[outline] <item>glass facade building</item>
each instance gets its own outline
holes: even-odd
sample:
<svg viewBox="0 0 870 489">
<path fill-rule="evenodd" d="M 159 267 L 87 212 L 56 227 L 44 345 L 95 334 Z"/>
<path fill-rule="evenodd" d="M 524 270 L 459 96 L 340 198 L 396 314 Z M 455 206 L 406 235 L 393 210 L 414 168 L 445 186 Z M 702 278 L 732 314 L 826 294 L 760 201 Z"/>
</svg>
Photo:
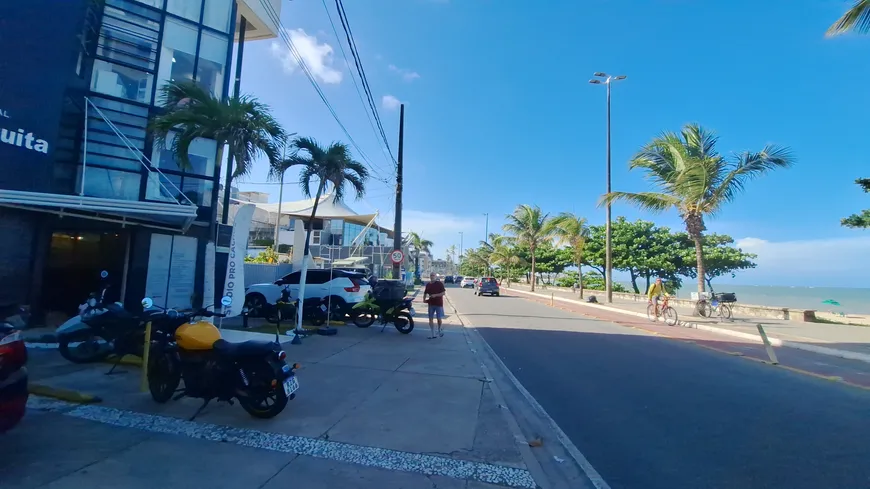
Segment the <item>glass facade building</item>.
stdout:
<svg viewBox="0 0 870 489">
<path fill-rule="evenodd" d="M 99 285 L 100 270 L 109 271 L 112 299 L 136 305 L 146 294 L 163 306 L 182 308 L 203 303 L 206 243 L 215 240 L 215 213 L 219 183 L 219 149 L 215 140 L 197 139 L 189 150 L 190 166 L 181 166 L 170 149 L 171 141 L 157 145 L 147 125 L 161 110 L 161 88 L 169 81 L 194 81 L 221 99 L 228 97 L 233 50 L 239 24 L 247 24 L 248 40 L 273 38 L 278 32 L 260 0 L 29 0 L 0 2 L 4 31 L 0 37 L 0 52 L 28 54 L 14 57 L 16 65 L 0 62 L 0 130 L 21 133 L 21 144 L 0 144 L 0 161 L 6 166 L 0 174 L 0 304 L 28 304 L 36 311 L 70 311 Z M 270 7 L 280 13 L 280 0 L 266 0 Z"/>
</svg>

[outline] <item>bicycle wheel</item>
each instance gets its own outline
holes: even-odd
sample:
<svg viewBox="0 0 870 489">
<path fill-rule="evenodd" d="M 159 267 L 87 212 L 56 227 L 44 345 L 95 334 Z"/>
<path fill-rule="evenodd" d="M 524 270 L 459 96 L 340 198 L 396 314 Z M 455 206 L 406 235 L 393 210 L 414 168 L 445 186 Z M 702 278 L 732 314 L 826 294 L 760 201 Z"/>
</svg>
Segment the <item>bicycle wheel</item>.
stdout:
<svg viewBox="0 0 870 489">
<path fill-rule="evenodd" d="M 655 306 L 651 304 L 649 304 L 647 310 L 647 316 L 649 321 L 653 321 L 653 323 L 656 319 L 655 314 Z"/>
<path fill-rule="evenodd" d="M 732 318 L 733 313 L 730 306 L 727 304 L 720 304 L 719 309 L 719 314 L 722 319 L 729 320 Z"/>
<path fill-rule="evenodd" d="M 695 313 L 699 316 L 708 318 L 713 314 L 711 309 L 710 304 L 705 301 L 698 301 L 695 306 Z"/>
<path fill-rule="evenodd" d="M 663 316 L 666 324 L 670 326 L 676 325 L 678 321 L 678 317 L 677 313 L 673 307 L 669 306 L 663 311 Z"/>
</svg>

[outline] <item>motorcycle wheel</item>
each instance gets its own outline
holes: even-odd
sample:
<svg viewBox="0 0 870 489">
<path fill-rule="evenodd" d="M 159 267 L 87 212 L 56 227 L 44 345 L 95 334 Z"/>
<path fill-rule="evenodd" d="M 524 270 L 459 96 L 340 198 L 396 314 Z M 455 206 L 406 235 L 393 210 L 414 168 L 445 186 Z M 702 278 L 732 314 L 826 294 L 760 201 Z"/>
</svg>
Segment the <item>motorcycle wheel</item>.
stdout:
<svg viewBox="0 0 870 489">
<path fill-rule="evenodd" d="M 327 317 L 325 314 L 321 315 L 322 314 L 316 314 L 310 320 L 312 325 L 316 326 L 320 326 L 324 324 L 325 324 Z"/>
<path fill-rule="evenodd" d="M 262 419 L 269 419 L 275 417 L 283 411 L 288 402 L 288 398 L 284 392 L 282 383 L 280 381 L 273 389 L 270 385 L 275 376 L 270 366 L 266 365 L 251 374 L 252 383 L 247 396 L 242 396 L 238 397 L 239 403 L 244 410 L 254 417 Z"/>
<path fill-rule="evenodd" d="M 106 359 L 113 350 L 107 343 L 104 347 L 93 334 L 80 336 L 66 337 L 58 341 L 58 349 L 61 355 L 70 362 L 79 364 L 99 362 Z M 70 347 L 70 343 L 81 343 L 78 345 Z"/>
<path fill-rule="evenodd" d="M 354 314 L 353 319 L 354 324 L 360 328 L 367 328 L 373 324 L 375 320 L 375 315 L 370 312 L 367 311 Z"/>
<path fill-rule="evenodd" d="M 178 388 L 181 378 L 180 368 L 172 354 L 168 352 L 163 352 L 156 350 L 149 356 L 148 373 L 148 382 L 149 390 L 154 401 L 161 404 L 170 400 Z"/>
<path fill-rule="evenodd" d="M 394 320 L 394 324 L 396 328 L 400 333 L 405 334 L 409 334 L 414 328 L 414 324 L 412 316 L 406 312 L 401 312 L 396 315 Z"/>
</svg>

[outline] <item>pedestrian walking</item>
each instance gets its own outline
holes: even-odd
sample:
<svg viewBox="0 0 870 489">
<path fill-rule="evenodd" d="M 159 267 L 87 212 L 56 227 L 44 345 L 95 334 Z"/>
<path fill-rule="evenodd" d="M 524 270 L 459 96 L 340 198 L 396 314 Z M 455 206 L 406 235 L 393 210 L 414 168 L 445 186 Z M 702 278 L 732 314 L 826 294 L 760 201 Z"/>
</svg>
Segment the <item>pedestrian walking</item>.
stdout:
<svg viewBox="0 0 870 489">
<path fill-rule="evenodd" d="M 431 272 L 429 283 L 425 286 L 423 299 L 428 305 L 428 316 L 431 335 L 427 339 L 434 339 L 437 337 L 443 337 L 442 326 L 442 320 L 444 316 L 443 301 L 443 297 L 446 292 L 444 284 L 437 279 L 437 274 Z M 437 335 L 436 337 L 435 322 L 437 317 Z"/>
</svg>

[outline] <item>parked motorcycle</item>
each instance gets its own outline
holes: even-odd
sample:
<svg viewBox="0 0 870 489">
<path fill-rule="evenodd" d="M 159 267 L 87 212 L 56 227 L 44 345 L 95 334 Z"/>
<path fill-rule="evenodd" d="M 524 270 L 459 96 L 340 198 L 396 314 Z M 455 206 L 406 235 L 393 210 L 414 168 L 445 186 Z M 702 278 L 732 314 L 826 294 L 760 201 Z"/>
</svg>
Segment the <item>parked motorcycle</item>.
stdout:
<svg viewBox="0 0 870 489">
<path fill-rule="evenodd" d="M 232 404 L 234 398 L 251 415 L 258 418 L 271 418 L 279 414 L 296 395 L 299 385 L 296 374 L 299 364 L 289 365 L 285 362 L 286 355 L 278 342 L 249 341 L 234 343 L 222 339 L 219 329 L 203 318 L 226 316 L 203 309 L 195 312 L 182 314 L 168 309 L 151 316 L 152 339 L 147 366 L 148 385 L 153 399 L 159 403 L 190 397 L 202 399 L 203 403 L 190 419 L 192 420 L 214 399 Z M 149 297 L 141 302 L 146 311 L 155 306 Z M 224 306 L 231 304 L 231 298 L 226 297 L 221 301 Z M 181 379 L 185 385 L 179 389 Z"/>
<path fill-rule="evenodd" d="M 413 330 L 415 310 L 412 305 L 413 297 L 404 297 L 400 299 L 378 298 L 370 291 L 365 300 L 353 306 L 351 315 L 354 323 L 361 328 L 366 328 L 370 326 L 377 320 L 383 325 L 393 324 L 400 333 L 407 334 Z"/>
<path fill-rule="evenodd" d="M 102 271 L 103 283 L 99 292 L 90 294 L 86 302 L 79 306 L 79 314 L 71 318 L 59 327 L 56 332 L 59 353 L 66 359 L 74 363 L 90 363 L 104 360 L 111 354 L 117 355 L 119 359 L 128 354 L 142 356 L 144 337 L 144 318 L 125 310 L 122 303 L 106 303 L 105 299 L 108 288 L 108 272 Z M 109 373 L 113 372 L 116 364 Z"/>
<path fill-rule="evenodd" d="M 0 434 L 4 433 L 16 426 L 24 416 L 29 395 L 28 390 L 27 350 L 23 338 L 12 322 L 2 319 L 0 323 Z M 15 306 L 11 308 L 0 308 L 0 318 L 7 318 L 11 316 L 22 316 L 28 312 L 24 309 Z"/>
</svg>

